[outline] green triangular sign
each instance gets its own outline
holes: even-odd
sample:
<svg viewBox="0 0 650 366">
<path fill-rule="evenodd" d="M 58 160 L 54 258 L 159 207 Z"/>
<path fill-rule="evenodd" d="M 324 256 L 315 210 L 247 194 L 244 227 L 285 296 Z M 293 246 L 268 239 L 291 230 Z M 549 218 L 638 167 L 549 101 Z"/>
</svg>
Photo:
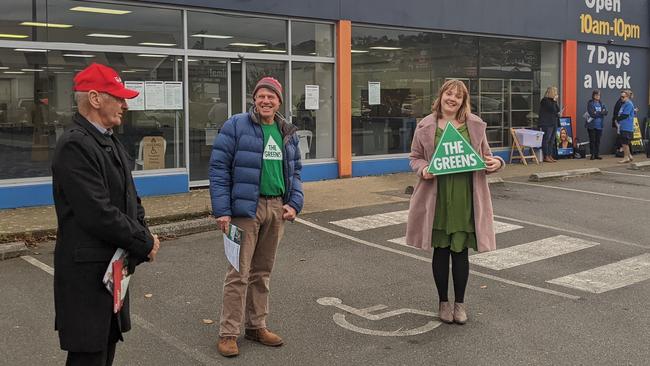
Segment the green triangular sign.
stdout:
<svg viewBox="0 0 650 366">
<path fill-rule="evenodd" d="M 484 161 L 476 152 L 471 145 L 456 129 L 449 121 L 444 130 L 441 138 L 432 157 L 428 168 L 428 172 L 435 175 L 442 175 L 481 170 L 486 168 Z"/>
</svg>

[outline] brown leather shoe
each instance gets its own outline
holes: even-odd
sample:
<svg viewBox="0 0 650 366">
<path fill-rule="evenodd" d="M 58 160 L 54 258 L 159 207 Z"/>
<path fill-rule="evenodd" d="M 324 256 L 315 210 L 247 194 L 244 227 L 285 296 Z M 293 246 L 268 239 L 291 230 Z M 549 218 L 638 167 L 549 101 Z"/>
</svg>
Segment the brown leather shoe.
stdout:
<svg viewBox="0 0 650 366">
<path fill-rule="evenodd" d="M 227 357 L 233 357 L 239 355 L 239 351 L 237 343 L 237 337 L 233 336 L 225 336 L 223 337 L 219 337 L 219 340 L 217 346 L 218 351 L 222 356 Z"/>
<path fill-rule="evenodd" d="M 454 306 L 454 310 L 453 321 L 458 324 L 462 325 L 466 323 L 468 319 L 465 306 L 464 303 L 455 303 Z"/>
<path fill-rule="evenodd" d="M 250 340 L 255 341 L 267 346 L 277 347 L 283 345 L 283 341 L 281 337 L 266 328 L 262 328 L 258 329 L 245 329 L 245 338 Z"/>
<path fill-rule="evenodd" d="M 454 322 L 454 316 L 451 304 L 448 302 L 440 302 L 439 307 L 439 319 L 443 322 L 449 324 L 450 324 Z"/>
</svg>

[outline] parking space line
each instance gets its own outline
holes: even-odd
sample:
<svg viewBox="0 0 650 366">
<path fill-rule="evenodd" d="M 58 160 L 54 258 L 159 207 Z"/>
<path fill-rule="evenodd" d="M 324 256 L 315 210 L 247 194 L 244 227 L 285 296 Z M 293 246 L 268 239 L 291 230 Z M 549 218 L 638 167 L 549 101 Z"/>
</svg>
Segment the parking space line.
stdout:
<svg viewBox="0 0 650 366">
<path fill-rule="evenodd" d="M 532 222 L 498 215 L 494 215 L 493 214 L 494 218 L 504 219 L 519 223 L 538 227 L 566 233 L 588 237 L 600 241 L 608 241 L 644 249 L 648 250 L 650 247 L 640 244 L 602 236 L 595 235 L 591 234 L 568 229 Z"/>
<path fill-rule="evenodd" d="M 53 276 L 54 272 L 53 268 L 39 261 L 31 256 L 21 256 L 20 258 L 37 267 L 48 273 Z"/>
<path fill-rule="evenodd" d="M 330 222 L 331 224 L 345 228 L 354 231 L 360 231 L 393 225 L 402 224 L 407 222 L 408 214 L 408 210 L 401 210 L 403 211 L 398 211 L 364 216 Z"/>
<path fill-rule="evenodd" d="M 650 199 L 639 198 L 637 197 L 632 197 L 610 194 L 598 192 L 582 190 L 563 187 L 551 186 L 539 184 L 522 182 L 509 181 L 505 181 L 505 183 L 523 185 L 551 189 L 561 190 L 573 192 L 577 192 L 587 194 L 616 198 L 642 202 L 650 202 Z"/>
<path fill-rule="evenodd" d="M 621 175 L 626 176 L 641 177 L 646 178 L 650 178 L 650 175 L 637 174 L 625 173 L 619 172 L 615 172 L 602 170 L 601 169 L 602 173 L 608 174 Z"/>
<path fill-rule="evenodd" d="M 431 259 L 430 258 L 417 255 L 381 245 L 373 243 L 339 232 L 296 217 L 295 221 L 299 223 L 327 233 L 344 238 L 357 243 L 389 252 L 416 259 L 424 262 L 431 263 Z M 580 297 L 573 295 L 540 287 L 514 281 L 483 273 L 472 270 L 469 270 L 471 274 L 476 276 L 485 278 L 519 287 L 574 300 L 580 299 Z"/>
<path fill-rule="evenodd" d="M 495 270 L 500 270 L 507 269 L 563 255 L 595 246 L 599 243 L 584 240 L 562 235 L 556 236 L 492 251 L 477 254 L 470 256 L 470 263 Z"/>
<path fill-rule="evenodd" d="M 616 262 L 581 272 L 546 281 L 546 282 L 562 286 L 597 294 L 620 288 L 650 279 L 650 253 L 641 255 Z"/>
<path fill-rule="evenodd" d="M 214 359 L 196 350 L 179 340 L 175 337 L 157 328 L 152 324 L 148 322 L 138 315 L 131 313 L 131 317 L 137 325 L 160 339 L 169 345 L 180 351 L 187 356 L 204 365 L 220 365 L 221 363 Z M 54 274 L 54 269 L 46 264 L 30 256 L 21 256 L 22 259 L 44 271 L 52 275 Z"/>
</svg>

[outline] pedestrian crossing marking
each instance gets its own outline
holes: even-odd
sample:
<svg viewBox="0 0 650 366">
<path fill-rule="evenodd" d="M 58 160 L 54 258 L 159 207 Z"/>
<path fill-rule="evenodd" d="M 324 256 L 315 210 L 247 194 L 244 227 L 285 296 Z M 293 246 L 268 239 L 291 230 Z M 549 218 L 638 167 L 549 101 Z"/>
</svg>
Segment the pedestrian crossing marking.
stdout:
<svg viewBox="0 0 650 366">
<path fill-rule="evenodd" d="M 360 231 L 373 229 L 393 225 L 402 224 L 407 222 L 408 214 L 408 210 L 401 211 L 397 211 L 379 214 L 365 216 L 341 220 L 329 222 L 332 224 L 354 231 Z"/>
<path fill-rule="evenodd" d="M 523 228 L 522 226 L 507 223 L 498 221 L 494 221 L 494 228 L 495 234 L 503 233 Z M 397 244 L 406 246 L 406 236 L 398 238 L 388 240 L 389 242 Z"/>
<path fill-rule="evenodd" d="M 616 262 L 581 272 L 546 281 L 546 282 L 583 291 L 598 294 L 627 286 L 650 279 L 650 253 L 641 255 Z"/>
<path fill-rule="evenodd" d="M 599 244 L 598 243 L 562 235 L 552 237 L 506 248 L 474 255 L 469 258 L 471 263 L 483 267 L 489 268 L 495 270 L 502 270 L 558 256 L 595 246 Z"/>
</svg>

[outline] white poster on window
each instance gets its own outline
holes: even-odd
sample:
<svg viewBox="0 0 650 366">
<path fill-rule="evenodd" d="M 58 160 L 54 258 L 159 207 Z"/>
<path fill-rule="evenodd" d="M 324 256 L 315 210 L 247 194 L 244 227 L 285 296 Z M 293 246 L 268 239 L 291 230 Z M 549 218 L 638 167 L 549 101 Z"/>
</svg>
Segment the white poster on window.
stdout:
<svg viewBox="0 0 650 366">
<path fill-rule="evenodd" d="M 139 95 L 137 97 L 127 100 L 127 103 L 129 110 L 145 110 L 145 87 L 143 81 L 125 81 L 124 84 L 126 88 L 134 90 L 139 92 Z"/>
<path fill-rule="evenodd" d="M 178 110 L 183 110 L 183 85 L 181 81 L 168 81 L 164 83 L 165 95 L 165 109 Z"/>
<path fill-rule="evenodd" d="M 164 81 L 145 81 L 145 104 L 146 110 L 158 110 L 165 109 L 165 96 Z"/>
<path fill-rule="evenodd" d="M 377 105 L 381 104 L 380 97 L 380 82 L 373 82 L 369 81 L 368 84 L 368 104 L 371 105 Z"/>
<path fill-rule="evenodd" d="M 305 85 L 305 110 L 319 110 L 319 85 Z"/>
</svg>

